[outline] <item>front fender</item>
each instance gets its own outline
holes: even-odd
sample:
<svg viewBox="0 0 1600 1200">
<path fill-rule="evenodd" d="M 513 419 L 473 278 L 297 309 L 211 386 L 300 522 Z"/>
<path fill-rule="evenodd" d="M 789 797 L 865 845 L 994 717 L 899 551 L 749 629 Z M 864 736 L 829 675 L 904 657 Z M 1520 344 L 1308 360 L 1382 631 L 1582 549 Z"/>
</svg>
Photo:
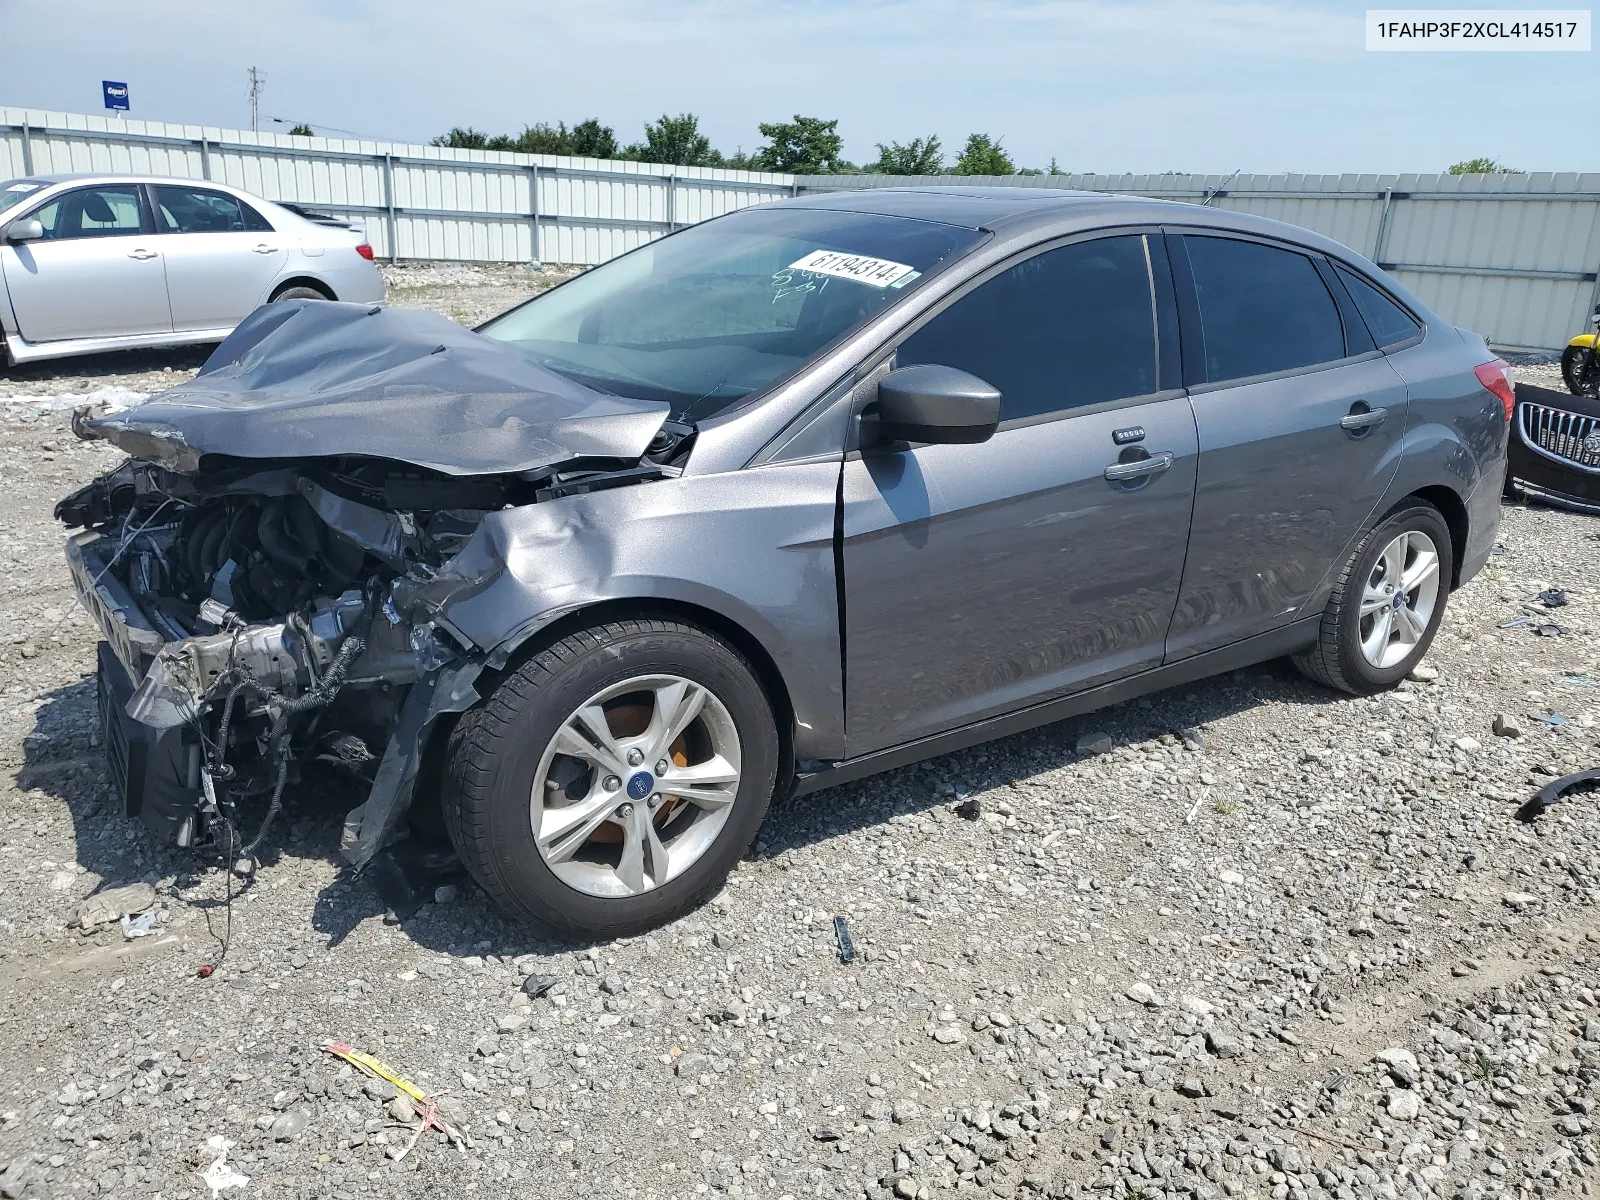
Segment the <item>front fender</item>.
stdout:
<svg viewBox="0 0 1600 1200">
<path fill-rule="evenodd" d="M 793 463 L 620 487 L 490 513 L 463 549 L 418 596 L 462 636 L 498 663 L 554 619 L 584 608 L 613 601 L 674 601 L 708 610 L 739 627 L 762 646 L 782 676 L 794 711 L 797 758 L 828 759 L 843 757 L 843 710 L 840 632 L 834 553 L 834 519 L 840 464 Z"/>
<path fill-rule="evenodd" d="M 1592 333 L 1584 333 L 1572 337 L 1567 344 L 1568 348 L 1592 348 L 1596 346 L 1596 341 L 1600 334 Z"/>
</svg>

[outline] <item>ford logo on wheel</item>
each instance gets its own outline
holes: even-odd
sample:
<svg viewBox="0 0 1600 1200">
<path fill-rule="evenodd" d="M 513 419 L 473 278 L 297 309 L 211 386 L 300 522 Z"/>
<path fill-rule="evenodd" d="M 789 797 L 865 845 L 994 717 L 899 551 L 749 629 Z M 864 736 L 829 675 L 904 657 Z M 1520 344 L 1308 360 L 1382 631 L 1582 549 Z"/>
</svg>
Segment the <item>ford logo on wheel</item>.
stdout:
<svg viewBox="0 0 1600 1200">
<path fill-rule="evenodd" d="M 626 786 L 626 790 L 629 797 L 635 800 L 642 800 L 650 794 L 655 785 L 655 778 L 649 771 L 640 771 L 630 777 Z"/>
</svg>

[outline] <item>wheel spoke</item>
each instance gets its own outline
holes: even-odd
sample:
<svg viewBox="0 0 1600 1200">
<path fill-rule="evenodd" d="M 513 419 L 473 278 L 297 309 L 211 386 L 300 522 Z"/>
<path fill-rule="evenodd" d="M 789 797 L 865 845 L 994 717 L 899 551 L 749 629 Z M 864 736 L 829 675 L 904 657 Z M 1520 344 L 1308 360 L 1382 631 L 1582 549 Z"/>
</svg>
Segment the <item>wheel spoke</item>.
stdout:
<svg viewBox="0 0 1600 1200">
<path fill-rule="evenodd" d="M 1377 611 L 1390 605 L 1391 597 L 1379 588 L 1375 588 L 1369 583 L 1363 592 L 1360 608 L 1360 617 L 1366 617 Z"/>
<path fill-rule="evenodd" d="M 704 707 L 707 694 L 704 688 L 687 680 L 678 679 L 655 690 L 654 710 L 646 737 L 647 761 L 651 763 L 667 757 L 670 749 Z"/>
<path fill-rule="evenodd" d="M 581 758 L 598 766 L 607 772 L 623 777 L 628 773 L 622 753 L 611 731 L 604 712 L 600 705 L 590 704 L 578 710 L 557 733 L 557 752 Z"/>
<path fill-rule="evenodd" d="M 1426 624 L 1416 612 L 1409 607 L 1402 607 L 1396 611 L 1395 635 L 1397 640 L 1413 646 L 1419 641 L 1425 630 Z"/>
<path fill-rule="evenodd" d="M 705 762 L 685 767 L 674 767 L 659 781 L 658 788 L 663 794 L 675 796 L 708 810 L 723 808 L 732 803 L 736 797 L 740 772 L 723 758 L 715 757 Z"/>
<path fill-rule="evenodd" d="M 1437 553 L 1430 549 L 1419 549 L 1416 559 L 1405 572 L 1399 587 L 1409 594 L 1438 575 L 1439 562 Z"/>
<path fill-rule="evenodd" d="M 566 862 L 611 815 L 618 799 L 613 793 L 597 792 L 584 800 L 568 806 L 545 808 L 541 816 L 537 839 L 541 851 L 549 862 Z"/>
<path fill-rule="evenodd" d="M 1393 608 L 1386 607 L 1375 615 L 1372 631 L 1363 642 L 1363 648 L 1368 660 L 1376 665 L 1381 662 L 1382 657 L 1390 642 L 1393 625 Z"/>
<path fill-rule="evenodd" d="M 1399 587 L 1403 577 L 1407 550 L 1408 540 L 1407 536 L 1401 536 L 1390 543 L 1383 555 L 1385 582 L 1395 587 Z"/>
<path fill-rule="evenodd" d="M 638 894 L 652 887 L 658 887 L 667 880 L 670 864 L 670 855 L 660 840 L 649 808 L 643 804 L 636 804 L 629 815 L 622 820 L 623 846 L 616 872 L 619 879 L 631 893 Z"/>
</svg>

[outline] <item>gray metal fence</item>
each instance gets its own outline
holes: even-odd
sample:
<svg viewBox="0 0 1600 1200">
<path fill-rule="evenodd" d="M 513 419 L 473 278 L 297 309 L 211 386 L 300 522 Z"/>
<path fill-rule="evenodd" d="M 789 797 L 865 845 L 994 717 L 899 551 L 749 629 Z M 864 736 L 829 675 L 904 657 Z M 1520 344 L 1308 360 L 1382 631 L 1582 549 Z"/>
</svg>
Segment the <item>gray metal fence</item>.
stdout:
<svg viewBox="0 0 1600 1200">
<path fill-rule="evenodd" d="M 464 261 L 598 263 L 669 231 L 729 211 L 797 193 L 934 183 L 1072 188 L 1167 198 L 1251 212 L 1315 229 L 1380 262 L 1440 313 L 1506 349 L 1554 350 L 1584 328 L 1587 314 L 1600 299 L 1600 172 L 1493 176 L 1403 175 L 1087 175 L 996 177 L 795 176 L 252 132 L 0 107 L 0 178 L 59 171 L 122 171 L 220 180 L 267 197 L 361 219 L 380 257 Z"/>
<path fill-rule="evenodd" d="M 316 138 L 0 107 L 0 179 L 35 173 L 110 171 L 217 180 L 270 198 L 362 220 L 375 251 L 384 258 L 510 262 L 598 263 L 684 225 L 796 192 L 794 178 L 787 175 L 351 140 Z"/>
</svg>

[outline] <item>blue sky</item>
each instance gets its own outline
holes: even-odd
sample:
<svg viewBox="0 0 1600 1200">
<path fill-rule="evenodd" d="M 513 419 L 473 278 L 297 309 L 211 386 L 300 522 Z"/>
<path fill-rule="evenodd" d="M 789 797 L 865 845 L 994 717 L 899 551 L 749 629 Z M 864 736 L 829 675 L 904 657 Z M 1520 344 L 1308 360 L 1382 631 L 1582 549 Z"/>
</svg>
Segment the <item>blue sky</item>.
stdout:
<svg viewBox="0 0 1600 1200">
<path fill-rule="evenodd" d="M 127 81 L 136 117 L 248 128 L 246 69 L 253 64 L 267 72 L 264 112 L 386 138 L 419 142 L 458 123 L 514 132 L 525 123 L 598 117 L 630 141 L 660 112 L 695 111 L 716 145 L 726 150 L 759 145 L 758 122 L 802 114 L 839 118 L 848 158 L 873 158 L 874 143 L 936 132 L 950 148 L 976 130 L 1000 137 L 1022 164 L 1099 171 L 1433 171 L 1468 156 L 1487 155 L 1530 170 L 1600 170 L 1600 54 L 1377 54 L 1364 51 L 1363 5 L 1340 2 L 1169 0 L 571 0 L 561 5 L 543 0 L 281 0 L 267 7 L 209 0 L 0 0 L 0 104 L 98 113 L 101 78 Z"/>
</svg>

